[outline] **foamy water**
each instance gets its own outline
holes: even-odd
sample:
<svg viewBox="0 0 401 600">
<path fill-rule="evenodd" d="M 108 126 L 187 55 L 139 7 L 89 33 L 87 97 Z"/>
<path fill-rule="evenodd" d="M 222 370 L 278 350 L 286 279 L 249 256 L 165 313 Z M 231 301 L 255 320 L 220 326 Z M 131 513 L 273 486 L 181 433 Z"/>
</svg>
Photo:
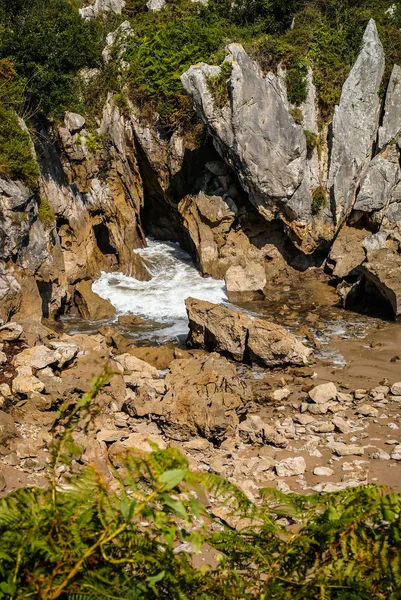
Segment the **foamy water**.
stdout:
<svg viewBox="0 0 401 600">
<path fill-rule="evenodd" d="M 103 274 L 93 285 L 93 290 L 102 297 L 108 299 L 117 310 L 117 314 L 126 315 L 131 314 L 159 324 L 151 332 L 147 331 L 136 336 L 161 341 L 180 338 L 187 335 L 188 329 L 188 324 L 185 306 L 185 299 L 193 297 L 219 304 L 227 301 L 224 282 L 202 277 L 193 264 L 191 257 L 176 244 L 151 240 L 148 240 L 148 248 L 134 251 L 141 255 L 152 277 L 150 281 L 143 282 L 120 273 Z"/>
</svg>

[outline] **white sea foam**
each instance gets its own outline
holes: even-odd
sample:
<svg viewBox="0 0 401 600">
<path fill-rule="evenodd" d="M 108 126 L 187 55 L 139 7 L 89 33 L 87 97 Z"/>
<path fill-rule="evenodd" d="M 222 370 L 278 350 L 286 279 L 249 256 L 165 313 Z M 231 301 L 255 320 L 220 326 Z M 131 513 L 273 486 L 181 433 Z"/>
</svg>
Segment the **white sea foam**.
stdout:
<svg viewBox="0 0 401 600">
<path fill-rule="evenodd" d="M 171 243 L 148 240 L 148 248 L 135 251 L 142 256 L 152 277 L 150 281 L 140 281 L 134 278 L 118 273 L 107 274 L 102 272 L 101 277 L 93 284 L 93 290 L 102 297 L 108 299 L 116 309 L 118 314 L 132 314 L 154 322 L 159 323 L 163 326 L 138 335 L 138 337 L 154 338 L 160 341 L 171 340 L 186 335 L 188 331 L 188 324 L 185 306 L 185 298 L 193 297 L 219 304 L 227 301 L 224 282 L 201 276 L 194 266 L 190 256 L 177 245 Z"/>
</svg>

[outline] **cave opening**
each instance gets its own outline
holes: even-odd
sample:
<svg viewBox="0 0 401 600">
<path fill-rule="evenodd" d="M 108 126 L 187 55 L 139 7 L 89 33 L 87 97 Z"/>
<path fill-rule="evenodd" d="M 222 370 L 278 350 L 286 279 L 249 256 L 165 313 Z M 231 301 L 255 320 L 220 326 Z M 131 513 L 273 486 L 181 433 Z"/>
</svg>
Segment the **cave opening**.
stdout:
<svg viewBox="0 0 401 600">
<path fill-rule="evenodd" d="M 93 229 L 98 247 L 100 251 L 101 251 L 103 255 L 117 255 L 118 253 L 116 249 L 111 245 L 110 240 L 110 233 L 108 227 L 104 223 L 100 223 L 93 226 Z"/>
</svg>

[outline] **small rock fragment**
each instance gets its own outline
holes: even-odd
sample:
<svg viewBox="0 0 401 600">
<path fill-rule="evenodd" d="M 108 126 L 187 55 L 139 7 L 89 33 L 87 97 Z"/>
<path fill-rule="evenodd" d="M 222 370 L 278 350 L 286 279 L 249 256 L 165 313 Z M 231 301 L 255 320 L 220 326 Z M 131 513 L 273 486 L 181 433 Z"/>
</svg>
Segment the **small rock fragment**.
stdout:
<svg viewBox="0 0 401 600">
<path fill-rule="evenodd" d="M 304 457 L 291 457 L 280 462 L 276 464 L 276 472 L 279 477 L 286 477 L 305 474 L 306 469 L 306 465 Z"/>
<path fill-rule="evenodd" d="M 315 467 L 314 471 L 313 469 L 313 474 L 317 476 L 330 476 L 334 474 L 334 472 L 331 468 L 327 467 Z"/>
<path fill-rule="evenodd" d="M 319 385 L 312 389 L 309 393 L 309 398 L 316 404 L 325 404 L 333 400 L 337 399 L 337 389 L 333 382 L 328 383 Z"/>
</svg>

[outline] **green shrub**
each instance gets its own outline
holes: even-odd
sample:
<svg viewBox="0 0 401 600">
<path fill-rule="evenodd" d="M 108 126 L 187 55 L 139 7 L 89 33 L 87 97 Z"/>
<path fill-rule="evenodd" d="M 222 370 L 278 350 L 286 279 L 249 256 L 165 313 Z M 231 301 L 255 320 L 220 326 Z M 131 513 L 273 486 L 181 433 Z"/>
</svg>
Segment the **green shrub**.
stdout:
<svg viewBox="0 0 401 600">
<path fill-rule="evenodd" d="M 207 85 L 210 92 L 213 98 L 214 106 L 217 108 L 222 109 L 229 101 L 228 85 L 228 81 L 231 76 L 232 70 L 232 65 L 228 62 L 224 62 L 221 67 L 221 73 L 215 76 L 211 76 L 207 78 Z"/>
<path fill-rule="evenodd" d="M 297 124 L 301 125 L 303 121 L 303 114 L 300 108 L 298 107 L 293 107 L 295 108 L 290 108 L 290 111 L 289 111 L 294 120 Z"/>
<path fill-rule="evenodd" d="M 47 199 L 41 197 L 38 204 L 38 217 L 44 226 L 49 226 L 53 224 L 55 219 L 55 214 L 50 205 Z"/>
<path fill-rule="evenodd" d="M 88 133 L 85 137 L 85 145 L 89 153 L 94 154 L 99 150 L 101 142 L 103 141 L 103 136 L 98 134 L 92 134 Z"/>
<path fill-rule="evenodd" d="M 327 192 L 323 186 L 319 186 L 319 187 L 312 191 L 312 204 L 311 206 L 312 214 L 315 215 L 328 206 Z"/>
<path fill-rule="evenodd" d="M 37 188 L 39 176 L 39 170 L 37 162 L 33 154 L 32 147 L 32 143 L 29 134 L 21 128 L 17 115 L 12 108 L 8 108 L 0 103 L 0 176 L 1 176 L 21 181 L 33 189 Z"/>
<path fill-rule="evenodd" d="M 320 139 L 318 135 L 308 130 L 304 130 L 304 134 L 306 139 L 307 152 L 309 153 L 313 151 L 319 144 Z"/>
<path fill-rule="evenodd" d="M 79 461 L 81 450 L 74 442 L 73 431 L 87 435 L 101 406 L 96 396 L 111 377 L 106 371 L 79 401 L 66 401 L 61 407 L 52 429 L 51 467 L 45 489 L 31 487 L 19 489 L 0 500 L 0 599 L 76 600 L 81 599 L 153 600 L 163 597 L 173 600 L 268 600 L 302 600 L 306 598 L 332 600 L 398 600 L 401 581 L 401 495 L 373 486 L 363 486 L 338 493 L 306 496 L 286 495 L 271 489 L 262 490 L 262 503 L 256 506 L 236 487 L 213 473 L 190 472 L 185 456 L 173 448 L 161 451 L 154 444 L 152 454 L 129 450 L 118 458 L 120 469 L 113 469 L 115 478 L 112 485 L 92 466 L 70 474 L 72 457 Z M 219 555 L 216 566 L 196 568 L 189 553 L 177 551 L 183 542 L 197 552 L 202 549 Z M 279 523 L 283 517 L 294 525 L 290 530 Z M 224 525 L 232 520 L 237 527 Z M 223 521 L 212 514 L 223 514 Z"/>
<path fill-rule="evenodd" d="M 307 78 L 308 70 L 308 63 L 303 59 L 298 60 L 290 60 L 286 66 L 286 81 L 288 98 L 289 102 L 296 105 L 299 105 L 306 101 L 308 90 Z"/>
<path fill-rule="evenodd" d="M 101 51 L 104 45 L 104 26 L 97 20 L 84 21 L 79 15 L 77 7 L 67 0 L 0 0 L 0 13 L 3 17 L 4 34 L 0 36 L 0 56 L 9 58 L 14 62 L 16 71 L 25 79 L 25 96 L 32 111 L 61 117 L 64 111 L 77 105 L 77 72 L 84 67 L 94 67 L 101 64 Z"/>
</svg>

